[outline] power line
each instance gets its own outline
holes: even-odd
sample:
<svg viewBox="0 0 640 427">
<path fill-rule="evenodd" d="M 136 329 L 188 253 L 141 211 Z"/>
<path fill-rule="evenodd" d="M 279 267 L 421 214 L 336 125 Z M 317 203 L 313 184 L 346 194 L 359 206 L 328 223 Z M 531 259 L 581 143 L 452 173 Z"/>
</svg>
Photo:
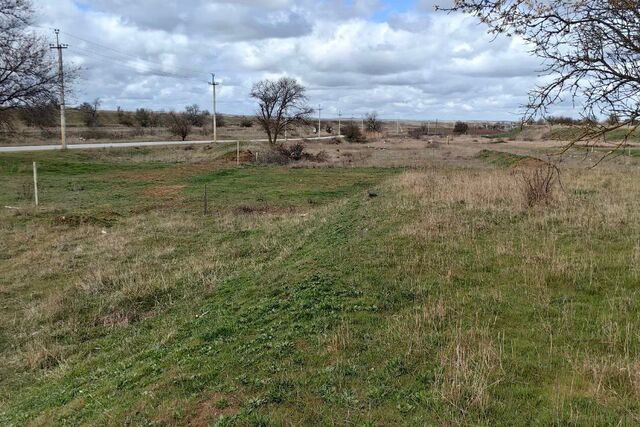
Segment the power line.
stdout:
<svg viewBox="0 0 640 427">
<path fill-rule="evenodd" d="M 157 74 L 163 76 L 167 76 L 181 78 L 198 78 L 195 76 L 185 75 L 161 70 L 156 67 L 151 67 L 146 64 L 141 63 L 139 64 L 132 64 L 128 62 L 123 62 L 122 58 L 116 58 L 106 55 L 92 51 L 87 50 L 82 48 L 74 49 L 86 55 L 94 58 L 94 59 L 98 58 L 106 60 L 118 65 L 123 66 L 138 72 L 143 73 L 147 72 L 153 74 Z M 143 66 L 147 70 L 142 70 Z"/>
<path fill-rule="evenodd" d="M 163 67 L 166 65 L 160 62 L 147 59 L 140 58 L 139 56 L 133 55 L 93 41 L 65 32 L 62 33 L 66 35 L 76 39 L 111 51 L 117 54 L 133 59 L 146 62 L 153 64 L 157 66 Z M 173 68 L 187 72 L 184 74 L 200 74 L 200 71 L 186 67 L 178 66 Z"/>
<path fill-rule="evenodd" d="M 170 77 L 188 79 L 197 79 L 201 76 L 181 74 L 161 70 L 156 67 L 151 67 L 146 64 L 132 64 L 128 62 L 124 62 L 121 58 L 117 58 L 81 48 L 74 48 L 79 52 L 94 58 L 94 59 L 99 58 L 130 69 L 144 75 L 145 73 L 165 77 Z M 147 68 L 144 70 L 140 68 Z"/>
<path fill-rule="evenodd" d="M 154 65 L 157 67 L 164 67 L 167 65 L 160 62 L 148 59 L 144 59 L 139 56 L 122 51 L 98 42 L 69 33 L 61 30 L 60 33 L 81 41 L 110 51 L 114 53 L 137 61 L 146 62 Z M 180 71 L 184 74 L 194 74 L 201 75 L 201 71 L 191 68 L 179 66 L 173 66 L 176 70 Z M 52 28 L 33 25 L 31 27 L 49 30 L 54 30 Z M 118 58 L 108 57 L 114 60 L 122 61 L 122 58 Z M 100 55 L 97 52 L 91 51 L 91 53 Z"/>
</svg>

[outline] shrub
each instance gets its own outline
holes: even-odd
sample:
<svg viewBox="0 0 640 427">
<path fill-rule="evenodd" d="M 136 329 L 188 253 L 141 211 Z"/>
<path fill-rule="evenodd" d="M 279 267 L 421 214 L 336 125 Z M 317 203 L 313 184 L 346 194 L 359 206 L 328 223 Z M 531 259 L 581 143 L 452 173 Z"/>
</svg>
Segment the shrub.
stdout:
<svg viewBox="0 0 640 427">
<path fill-rule="evenodd" d="M 240 126 L 246 128 L 251 128 L 253 125 L 253 121 L 252 119 L 247 117 L 243 117 L 240 122 Z"/>
<path fill-rule="evenodd" d="M 149 127 L 156 127 L 160 126 L 163 120 L 163 117 L 167 115 L 166 114 L 150 111 L 149 114 Z"/>
<path fill-rule="evenodd" d="M 304 153 L 304 158 L 309 161 L 316 162 L 326 162 L 328 159 L 328 155 L 326 151 L 323 150 L 321 151 L 315 155 L 314 155 L 310 153 Z"/>
<path fill-rule="evenodd" d="M 303 159 L 304 150 L 305 146 L 301 143 L 297 143 L 290 146 L 282 145 L 277 148 L 281 153 L 284 156 L 292 160 L 297 161 Z"/>
<path fill-rule="evenodd" d="M 88 127 L 96 127 L 100 125 L 99 120 L 98 113 L 98 109 L 100 105 L 100 100 L 96 99 L 93 103 L 86 102 L 77 107 L 81 114 L 84 124 Z"/>
<path fill-rule="evenodd" d="M 30 127 L 36 127 L 41 129 L 49 127 L 53 127 L 57 125 L 58 116 L 59 112 L 58 107 L 55 103 L 51 102 L 50 103 L 35 105 L 23 108 L 19 110 L 19 117 L 24 124 Z"/>
<path fill-rule="evenodd" d="M 201 111 L 199 106 L 196 104 L 185 107 L 185 113 L 184 113 L 186 117 L 189 121 L 192 126 L 199 127 L 203 127 L 206 119 L 209 113 L 205 111 Z"/>
<path fill-rule="evenodd" d="M 122 110 L 121 107 L 117 107 L 117 114 L 118 124 L 129 127 L 132 127 L 134 124 L 131 114 Z"/>
<path fill-rule="evenodd" d="M 383 126 L 382 122 L 378 119 L 377 114 L 376 112 L 374 112 L 366 114 L 365 119 L 365 126 L 368 132 L 382 132 L 383 128 Z"/>
<path fill-rule="evenodd" d="M 427 125 L 423 124 L 417 128 L 413 128 L 408 131 L 409 136 L 414 138 L 416 139 L 420 139 L 421 137 L 429 134 L 429 128 Z"/>
<path fill-rule="evenodd" d="M 464 122 L 459 121 L 455 123 L 453 131 L 454 133 L 459 135 L 461 134 L 465 134 L 468 132 L 469 126 L 468 124 Z"/>
<path fill-rule="evenodd" d="M 359 127 L 353 123 L 349 123 L 342 128 L 342 134 L 348 142 L 353 143 L 362 143 L 366 142 L 366 137 L 362 133 Z"/>
<path fill-rule="evenodd" d="M 597 124 L 598 123 L 598 119 L 592 114 L 590 114 L 586 116 L 580 121 L 580 125 L 581 124 L 588 126 L 593 126 Z"/>
<path fill-rule="evenodd" d="M 191 121 L 187 114 L 183 113 L 175 113 L 171 112 L 167 117 L 167 127 L 169 131 L 172 135 L 180 137 L 184 141 L 191 132 L 192 128 Z"/>
<path fill-rule="evenodd" d="M 570 117 L 564 116 L 550 116 L 546 118 L 546 122 L 551 125 L 574 125 L 579 123 L 579 121 Z"/>
<path fill-rule="evenodd" d="M 10 111 L 6 110 L 0 110 L 0 132 L 9 135 L 13 134 L 15 130 L 14 121 L 13 116 Z"/>
<path fill-rule="evenodd" d="M 272 148 L 264 152 L 259 153 L 257 157 L 257 162 L 261 164 L 266 164 L 285 165 L 290 163 L 291 159 L 280 150 L 275 148 Z"/>
<path fill-rule="evenodd" d="M 553 199 L 554 188 L 559 179 L 559 172 L 556 166 L 549 164 L 537 166 L 534 170 L 522 174 L 523 193 L 526 206 L 530 208 L 539 205 L 549 205 Z"/>
<path fill-rule="evenodd" d="M 136 110 L 135 114 L 135 118 L 139 126 L 145 128 L 150 126 L 151 118 L 151 114 L 149 110 L 142 108 L 140 108 Z"/>
<path fill-rule="evenodd" d="M 326 152 L 322 151 L 315 155 L 305 151 L 305 146 L 301 143 L 297 143 L 292 145 L 282 145 L 272 148 L 268 151 L 258 155 L 258 162 L 264 164 L 270 164 L 285 165 L 294 162 L 304 160 L 315 162 L 323 162 L 327 160 L 328 156 Z"/>
<path fill-rule="evenodd" d="M 225 127 L 227 124 L 225 116 L 221 114 L 217 114 L 216 117 L 216 126 L 219 127 Z"/>
</svg>

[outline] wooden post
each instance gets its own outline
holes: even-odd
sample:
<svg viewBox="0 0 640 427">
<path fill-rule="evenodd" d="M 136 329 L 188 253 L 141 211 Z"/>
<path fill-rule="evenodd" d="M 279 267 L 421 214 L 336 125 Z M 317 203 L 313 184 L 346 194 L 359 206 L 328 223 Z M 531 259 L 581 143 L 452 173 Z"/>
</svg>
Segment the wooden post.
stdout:
<svg viewBox="0 0 640 427">
<path fill-rule="evenodd" d="M 38 190 L 38 186 L 37 169 L 37 165 L 35 161 L 33 163 L 33 169 L 34 189 L 35 205 L 37 206 L 39 205 Z"/>
<path fill-rule="evenodd" d="M 238 139 L 237 144 L 237 166 L 241 165 L 240 164 L 240 143 Z"/>
<path fill-rule="evenodd" d="M 207 186 L 205 183 L 204 190 L 204 197 L 203 201 L 204 205 L 204 215 L 207 215 L 208 213 L 208 195 Z"/>
</svg>

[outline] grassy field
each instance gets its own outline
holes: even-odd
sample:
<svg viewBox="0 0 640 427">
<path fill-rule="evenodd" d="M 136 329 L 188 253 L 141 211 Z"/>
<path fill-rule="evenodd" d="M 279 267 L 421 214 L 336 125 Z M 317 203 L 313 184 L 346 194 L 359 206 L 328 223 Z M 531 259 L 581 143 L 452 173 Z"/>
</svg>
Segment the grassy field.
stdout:
<svg viewBox="0 0 640 427">
<path fill-rule="evenodd" d="M 0 425 L 26 425 L 632 425 L 640 423 L 640 206 L 638 159 L 630 167 L 565 168 L 551 205 L 526 209 L 516 168 L 526 156 L 507 153 L 502 145 L 486 145 L 489 149 L 464 157 L 446 154 L 452 161 L 426 159 L 410 168 L 368 166 L 311 168 L 234 165 L 223 156 L 229 147 L 196 150 L 154 149 L 7 155 L 0 157 L 0 208 L 6 205 L 0 216 L 0 290 L 2 297 L 0 324 Z M 30 207 L 30 170 L 33 159 L 40 163 L 41 208 Z M 211 213 L 202 214 L 202 194 L 207 184 Z M 394 156 L 389 147 L 374 154 Z"/>
</svg>

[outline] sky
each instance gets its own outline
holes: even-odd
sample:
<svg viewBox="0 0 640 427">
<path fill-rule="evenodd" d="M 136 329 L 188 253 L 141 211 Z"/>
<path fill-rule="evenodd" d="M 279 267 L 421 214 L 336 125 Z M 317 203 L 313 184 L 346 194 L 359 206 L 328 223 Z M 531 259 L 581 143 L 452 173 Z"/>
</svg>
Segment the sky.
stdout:
<svg viewBox="0 0 640 427">
<path fill-rule="evenodd" d="M 60 42 L 70 45 L 64 52 L 66 62 L 81 67 L 81 77 L 75 85 L 70 104 L 101 98 L 103 108 L 182 110 L 186 105 L 197 104 L 203 109 L 212 110 L 211 73 L 215 73 L 218 83 L 218 113 L 253 114 L 257 107 L 248 95 L 252 84 L 262 79 L 286 76 L 296 78 L 306 87 L 310 105 L 321 105 L 324 117 L 358 117 L 373 110 L 386 119 L 445 120 L 519 120 L 528 92 L 538 81 L 539 60 L 531 55 L 527 46 L 520 39 L 504 37 L 495 39 L 474 17 L 435 11 L 435 4 L 446 5 L 447 0 L 70 0 L 33 0 L 36 11 L 36 30 L 52 39 L 54 27 L 61 29 Z"/>
</svg>

